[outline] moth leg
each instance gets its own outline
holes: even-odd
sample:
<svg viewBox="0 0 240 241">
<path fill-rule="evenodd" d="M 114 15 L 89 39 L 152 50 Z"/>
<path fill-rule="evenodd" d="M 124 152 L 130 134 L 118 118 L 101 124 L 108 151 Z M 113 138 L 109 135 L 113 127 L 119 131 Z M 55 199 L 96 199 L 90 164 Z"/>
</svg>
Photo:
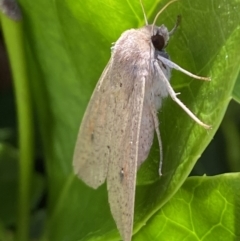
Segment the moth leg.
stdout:
<svg viewBox="0 0 240 241">
<path fill-rule="evenodd" d="M 181 20 L 181 15 L 178 15 L 177 18 L 175 25 L 171 31 L 169 32 L 169 36 L 174 34 L 180 24 Z"/>
<path fill-rule="evenodd" d="M 204 80 L 208 81 L 212 80 L 208 77 L 203 77 L 195 75 L 188 71 L 182 68 L 178 65 L 174 63 L 168 59 L 163 57 L 160 55 L 158 55 L 157 58 L 159 60 L 164 64 L 171 68 L 171 69 L 175 69 L 184 73 L 187 75 L 196 79 Z"/>
<path fill-rule="evenodd" d="M 157 61 L 154 61 L 154 66 L 155 66 L 160 77 L 164 83 L 167 88 L 167 90 L 169 94 L 173 100 L 174 101 L 190 116 L 193 120 L 201 126 L 202 126 L 207 129 L 211 128 L 210 126 L 204 123 L 195 116 L 181 101 L 181 100 L 177 98 L 177 94 L 174 91 L 169 82 L 162 71 Z"/>
<path fill-rule="evenodd" d="M 153 118 L 155 130 L 156 132 L 159 145 L 160 155 L 159 171 L 159 175 L 162 176 L 162 169 L 163 157 L 162 142 L 160 132 L 159 126 L 159 122 L 156 110 L 155 109 L 152 105 L 151 107 L 151 111 Z"/>
</svg>

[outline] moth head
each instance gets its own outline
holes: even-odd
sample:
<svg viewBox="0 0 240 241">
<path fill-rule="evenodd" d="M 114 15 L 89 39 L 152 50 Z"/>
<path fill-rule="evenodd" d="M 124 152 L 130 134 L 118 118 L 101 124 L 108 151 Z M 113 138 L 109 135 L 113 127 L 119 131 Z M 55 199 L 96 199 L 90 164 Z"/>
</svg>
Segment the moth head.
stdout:
<svg viewBox="0 0 240 241">
<path fill-rule="evenodd" d="M 174 28 L 169 33 L 168 30 L 164 25 L 162 25 L 159 27 L 155 26 L 155 24 L 159 16 L 168 6 L 174 2 L 179 1 L 177 0 L 172 0 L 167 3 L 157 14 L 155 17 L 152 25 L 148 25 L 147 17 L 146 16 L 143 5 L 141 0 L 140 1 L 140 2 L 143 12 L 146 25 L 147 26 L 151 26 L 151 40 L 153 45 L 156 50 L 161 51 L 165 48 L 167 44 L 169 39 L 169 35 L 172 35 L 173 33 L 176 29 L 179 24 L 180 20 L 180 16 L 178 16 L 177 22 Z"/>
<path fill-rule="evenodd" d="M 162 25 L 159 27 L 154 26 L 153 31 L 153 35 L 151 36 L 151 40 L 153 45 L 156 50 L 162 51 L 166 46 L 168 42 L 169 38 L 169 33 L 167 28 L 163 25 Z"/>
</svg>

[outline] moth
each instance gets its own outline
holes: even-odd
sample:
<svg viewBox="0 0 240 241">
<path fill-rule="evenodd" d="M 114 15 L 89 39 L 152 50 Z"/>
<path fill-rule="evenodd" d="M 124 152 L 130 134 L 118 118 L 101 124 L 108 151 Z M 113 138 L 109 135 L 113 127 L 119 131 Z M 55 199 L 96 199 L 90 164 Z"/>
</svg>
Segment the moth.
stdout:
<svg viewBox="0 0 240 241">
<path fill-rule="evenodd" d="M 157 113 L 162 104 L 162 100 L 169 95 L 194 121 L 205 128 L 211 127 L 198 119 L 178 98 L 169 82 L 171 69 L 176 69 L 194 78 L 204 80 L 211 79 L 197 76 L 183 69 L 169 59 L 168 55 L 164 49 L 168 42 L 169 38 L 174 32 L 179 24 L 179 18 L 174 28 L 170 31 L 163 25 L 155 27 L 155 22 L 162 11 L 170 4 L 177 0 L 173 0 L 168 3 L 157 15 L 152 25 L 148 25 L 146 16 L 144 12 L 146 26 L 139 29 L 131 29 L 124 32 L 112 47 L 111 57 L 97 84 L 90 100 L 82 121 L 77 139 L 74 155 L 73 163 L 75 174 L 94 190 L 107 181 L 108 196 L 111 212 L 121 235 L 124 241 L 130 241 L 132 236 L 134 209 L 136 176 L 138 168 L 147 158 L 152 145 L 155 130 L 158 139 L 160 154 L 159 176 L 161 174 L 163 154 Z"/>
</svg>

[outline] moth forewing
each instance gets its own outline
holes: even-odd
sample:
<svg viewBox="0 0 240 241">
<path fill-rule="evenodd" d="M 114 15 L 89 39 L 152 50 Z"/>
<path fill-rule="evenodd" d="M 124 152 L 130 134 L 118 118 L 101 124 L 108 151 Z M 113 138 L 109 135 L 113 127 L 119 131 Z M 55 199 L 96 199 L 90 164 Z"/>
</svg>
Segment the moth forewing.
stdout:
<svg viewBox="0 0 240 241">
<path fill-rule="evenodd" d="M 137 167 L 139 157 L 138 153 L 139 145 L 139 140 L 141 120 L 145 88 L 145 79 L 143 76 L 135 86 L 132 95 L 129 100 L 129 113 L 125 113 L 127 117 L 131 116 L 131 118 L 125 118 L 126 122 L 125 129 L 122 129 L 121 125 L 122 119 L 116 120 L 116 124 L 120 128 L 115 130 L 115 134 L 118 139 L 116 143 L 120 145 L 122 148 L 113 146 L 111 147 L 116 150 L 112 153 L 111 158 L 114 158 L 116 161 L 109 162 L 109 167 L 107 179 L 107 185 L 109 196 L 109 201 L 112 214 L 124 241 L 131 241 L 133 223 L 134 209 L 135 191 Z M 133 81 L 133 79 L 128 79 L 129 81 Z M 122 111 L 120 107 L 118 111 Z"/>
<path fill-rule="evenodd" d="M 88 185 L 94 188 L 96 188 L 102 184 L 105 180 L 107 175 L 108 165 L 109 159 L 105 159 L 109 156 L 109 151 L 107 147 L 109 139 L 110 130 L 106 127 L 110 125 L 112 108 L 108 101 L 109 89 L 110 80 L 109 78 L 111 70 L 109 67 L 111 60 L 110 60 L 104 71 L 101 76 L 96 86 L 84 115 L 80 128 L 75 147 L 74 156 L 73 160 L 74 172 Z"/>
</svg>

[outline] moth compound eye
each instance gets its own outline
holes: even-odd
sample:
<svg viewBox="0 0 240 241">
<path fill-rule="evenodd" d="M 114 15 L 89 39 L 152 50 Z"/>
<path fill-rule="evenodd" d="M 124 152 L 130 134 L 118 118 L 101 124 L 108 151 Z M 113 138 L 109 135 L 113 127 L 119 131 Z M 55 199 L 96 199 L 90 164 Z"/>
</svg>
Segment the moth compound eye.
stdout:
<svg viewBox="0 0 240 241">
<path fill-rule="evenodd" d="M 155 35 L 154 35 L 151 37 L 152 43 L 155 48 L 156 49 L 160 51 L 165 47 L 165 41 L 162 35 L 157 34 Z"/>
</svg>

